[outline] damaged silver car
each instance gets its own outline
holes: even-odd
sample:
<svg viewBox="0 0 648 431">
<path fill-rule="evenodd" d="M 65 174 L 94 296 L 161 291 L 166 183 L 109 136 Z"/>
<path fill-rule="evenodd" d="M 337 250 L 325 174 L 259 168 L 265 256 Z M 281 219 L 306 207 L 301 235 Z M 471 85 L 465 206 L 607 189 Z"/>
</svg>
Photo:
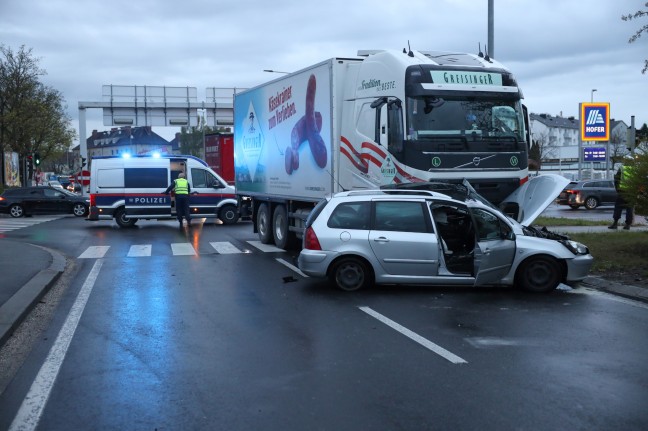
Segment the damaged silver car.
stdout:
<svg viewBox="0 0 648 431">
<path fill-rule="evenodd" d="M 322 200 L 311 213 L 308 219 L 298 263 L 300 270 L 311 277 L 327 277 L 340 289 L 351 291 L 377 284 L 464 286 L 507 285 L 535 292 L 551 292 L 561 283 L 575 285 L 586 277 L 594 261 L 587 247 L 566 236 L 531 226 L 531 222 L 553 201 L 568 181 L 557 175 L 546 175 L 534 178 L 519 188 L 496 208 L 479 196 L 469 184 L 419 183 L 402 187 L 374 190 L 341 192 Z"/>
</svg>

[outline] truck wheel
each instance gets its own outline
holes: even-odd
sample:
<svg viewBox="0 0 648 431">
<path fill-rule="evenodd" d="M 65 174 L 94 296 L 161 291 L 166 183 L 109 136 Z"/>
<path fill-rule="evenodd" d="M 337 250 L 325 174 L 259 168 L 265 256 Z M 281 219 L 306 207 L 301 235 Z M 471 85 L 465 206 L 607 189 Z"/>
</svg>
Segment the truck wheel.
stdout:
<svg viewBox="0 0 648 431">
<path fill-rule="evenodd" d="M 239 215 L 237 209 L 234 205 L 225 205 L 219 210 L 218 217 L 225 225 L 235 224 L 239 220 Z"/>
<path fill-rule="evenodd" d="M 273 229 L 275 244 L 278 247 L 285 250 L 288 246 L 290 233 L 288 227 L 288 219 L 286 209 L 284 205 L 277 205 L 274 211 L 273 218 Z"/>
<path fill-rule="evenodd" d="M 262 244 L 270 244 L 272 241 L 272 236 L 270 214 L 268 204 L 263 203 L 259 206 L 257 214 L 257 229 L 259 238 Z"/>
<path fill-rule="evenodd" d="M 119 208 L 116 212 L 114 218 L 115 216 L 115 220 L 120 227 L 125 228 L 134 226 L 138 219 L 134 218 L 126 218 L 126 216 L 124 208 Z"/>
</svg>

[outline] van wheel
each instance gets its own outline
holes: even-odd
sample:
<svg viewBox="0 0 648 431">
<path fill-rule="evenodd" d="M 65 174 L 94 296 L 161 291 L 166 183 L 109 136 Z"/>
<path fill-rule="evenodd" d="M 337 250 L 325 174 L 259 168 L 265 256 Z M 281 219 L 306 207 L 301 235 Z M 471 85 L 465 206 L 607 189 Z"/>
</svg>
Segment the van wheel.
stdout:
<svg viewBox="0 0 648 431">
<path fill-rule="evenodd" d="M 590 196 L 585 201 L 585 208 L 589 210 L 594 209 L 599 205 L 597 198 Z"/>
<path fill-rule="evenodd" d="M 219 210 L 218 217 L 225 225 L 235 224 L 239 220 L 239 215 L 237 209 L 234 205 L 225 205 Z"/>
<path fill-rule="evenodd" d="M 124 208 L 119 208 L 116 212 L 114 218 L 115 216 L 115 220 L 120 227 L 125 228 L 134 226 L 138 219 L 134 218 L 126 218 L 126 216 Z"/>
<path fill-rule="evenodd" d="M 274 211 L 273 218 L 273 229 L 275 244 L 278 247 L 285 250 L 288 247 L 290 234 L 288 226 L 288 219 L 286 210 L 284 205 L 277 205 Z"/>
<path fill-rule="evenodd" d="M 554 258 L 547 256 L 536 256 L 529 259 L 522 263 L 516 274 L 516 278 L 523 289 L 531 292 L 542 293 L 548 292 L 554 290 L 559 284 L 562 277 L 562 272 L 559 262 Z"/>
<path fill-rule="evenodd" d="M 362 259 L 355 257 L 345 257 L 336 262 L 329 273 L 329 279 L 340 289 L 346 291 L 355 291 L 367 287 L 373 283 L 373 274 L 368 265 Z"/>
<path fill-rule="evenodd" d="M 264 203 L 259 206 L 257 214 L 257 228 L 259 239 L 263 244 L 270 244 L 272 241 L 272 236 L 270 214 L 268 204 Z"/>
</svg>

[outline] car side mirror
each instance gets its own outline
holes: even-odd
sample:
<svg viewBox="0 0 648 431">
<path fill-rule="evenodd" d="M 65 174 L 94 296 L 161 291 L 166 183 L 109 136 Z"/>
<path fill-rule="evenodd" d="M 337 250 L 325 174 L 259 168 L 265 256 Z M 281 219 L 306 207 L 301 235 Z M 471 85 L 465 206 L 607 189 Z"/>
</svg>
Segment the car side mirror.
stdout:
<svg viewBox="0 0 648 431">
<path fill-rule="evenodd" d="M 514 241 L 516 238 L 516 236 L 514 232 L 512 231 L 508 231 L 507 233 L 503 233 L 502 235 L 502 239 Z"/>
<path fill-rule="evenodd" d="M 221 184 L 223 183 L 217 182 L 218 183 L 214 184 L 213 188 L 218 189 L 226 188 L 225 187 L 225 185 Z"/>
</svg>

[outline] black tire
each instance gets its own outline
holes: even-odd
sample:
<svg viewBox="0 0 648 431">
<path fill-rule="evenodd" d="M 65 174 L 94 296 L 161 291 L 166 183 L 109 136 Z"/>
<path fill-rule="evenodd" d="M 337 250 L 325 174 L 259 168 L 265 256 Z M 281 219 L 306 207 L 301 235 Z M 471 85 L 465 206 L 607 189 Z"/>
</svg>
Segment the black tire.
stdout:
<svg viewBox="0 0 648 431">
<path fill-rule="evenodd" d="M 123 228 L 126 228 L 134 226 L 138 219 L 134 218 L 126 218 L 126 216 L 124 208 L 119 208 L 115 213 L 114 218 L 118 225 Z"/>
<path fill-rule="evenodd" d="M 275 245 L 280 248 L 285 250 L 288 247 L 290 234 L 288 227 L 288 219 L 286 210 L 284 205 L 277 205 L 274 210 L 273 215 L 272 228 L 274 239 Z"/>
<path fill-rule="evenodd" d="M 257 213 L 257 229 L 259 240 L 264 244 L 268 244 L 272 243 L 273 239 L 271 225 L 271 218 L 268 204 L 264 203 L 259 206 Z"/>
<path fill-rule="evenodd" d="M 597 198 L 592 196 L 588 197 L 587 197 L 585 201 L 585 208 L 589 210 L 594 209 L 599 206 L 599 203 Z"/>
<path fill-rule="evenodd" d="M 530 292 L 541 293 L 549 292 L 555 289 L 560 283 L 562 279 L 562 273 L 561 266 L 557 260 L 548 256 L 534 256 L 523 262 L 518 269 L 516 275 L 516 279 L 523 289 Z"/>
<path fill-rule="evenodd" d="M 73 207 L 73 214 L 77 217 L 82 217 L 87 215 L 88 211 L 88 209 L 84 204 L 80 203 L 75 203 Z"/>
<path fill-rule="evenodd" d="M 225 225 L 229 225 L 234 224 L 239 220 L 239 214 L 237 208 L 233 205 L 227 204 L 220 208 L 218 215 L 218 217 Z"/>
<path fill-rule="evenodd" d="M 9 211 L 10 216 L 16 218 L 22 217 L 26 215 L 22 206 L 18 204 L 15 204 L 10 206 Z"/>
<path fill-rule="evenodd" d="M 373 284 L 373 274 L 370 268 L 364 260 L 356 257 L 345 257 L 337 261 L 331 269 L 329 273 L 329 278 L 331 282 L 335 284 L 337 288 L 346 291 L 354 291 L 365 288 Z"/>
<path fill-rule="evenodd" d="M 570 208 L 573 210 L 577 210 L 579 207 L 579 205 L 570 205 Z"/>
</svg>

